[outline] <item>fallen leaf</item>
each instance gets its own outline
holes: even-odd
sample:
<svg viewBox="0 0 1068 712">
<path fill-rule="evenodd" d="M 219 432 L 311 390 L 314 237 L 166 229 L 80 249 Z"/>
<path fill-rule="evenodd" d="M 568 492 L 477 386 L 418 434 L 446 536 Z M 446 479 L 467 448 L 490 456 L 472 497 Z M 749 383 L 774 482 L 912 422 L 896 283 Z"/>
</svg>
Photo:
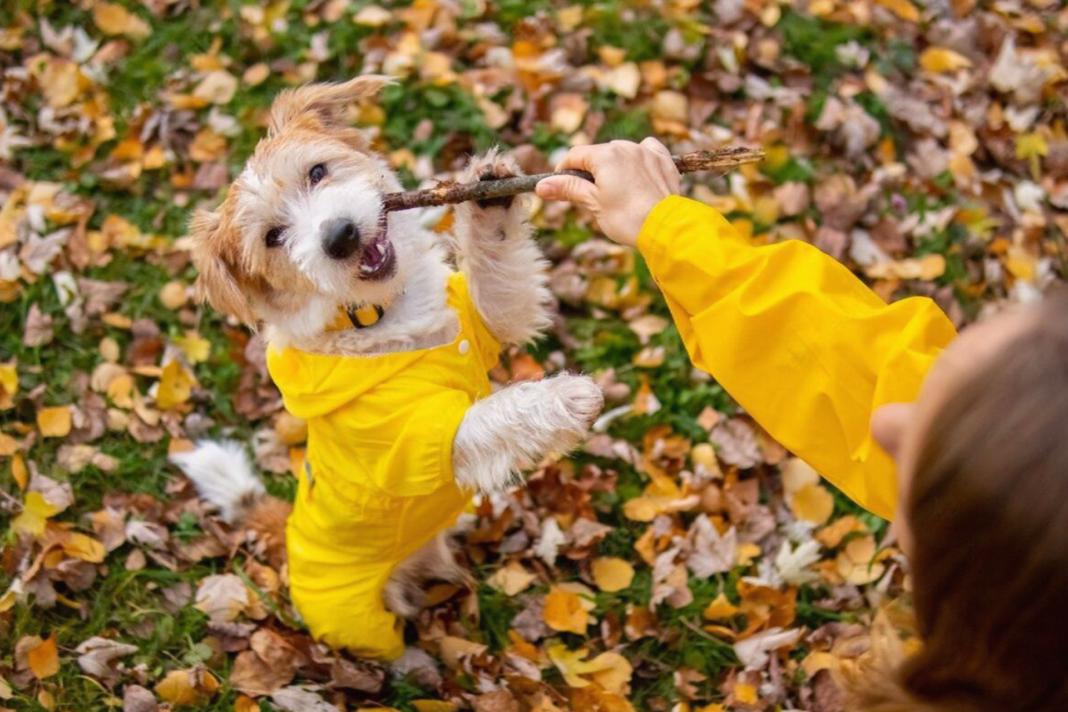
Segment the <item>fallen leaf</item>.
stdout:
<svg viewBox="0 0 1068 712">
<path fill-rule="evenodd" d="M 589 615 L 580 598 L 577 594 L 554 586 L 546 596 L 543 615 L 546 623 L 553 630 L 585 635 L 588 625 L 592 622 Z"/>
<path fill-rule="evenodd" d="M 35 491 L 26 493 L 26 498 L 21 512 L 12 522 L 12 528 L 16 533 L 39 537 L 44 533 L 46 523 L 49 518 L 62 510 L 48 502 L 42 494 Z"/>
<path fill-rule="evenodd" d="M 72 414 L 70 405 L 44 408 L 37 412 L 37 421 L 38 427 L 43 437 L 65 437 L 70 433 L 72 425 Z"/>
<path fill-rule="evenodd" d="M 104 33 L 108 35 L 125 35 L 134 39 L 143 39 L 151 35 L 151 27 L 142 19 L 119 4 L 107 2 L 97 2 L 93 7 L 93 20 L 97 27 Z"/>
<path fill-rule="evenodd" d="M 607 592 L 617 592 L 628 588 L 632 583 L 635 573 L 633 566 L 625 560 L 617 557 L 603 557 L 591 561 L 591 572 L 595 585 L 601 590 Z"/>
<path fill-rule="evenodd" d="M 42 680 L 55 675 L 60 669 L 56 639 L 54 635 L 35 645 L 26 652 L 28 666 L 36 679 Z"/>
</svg>

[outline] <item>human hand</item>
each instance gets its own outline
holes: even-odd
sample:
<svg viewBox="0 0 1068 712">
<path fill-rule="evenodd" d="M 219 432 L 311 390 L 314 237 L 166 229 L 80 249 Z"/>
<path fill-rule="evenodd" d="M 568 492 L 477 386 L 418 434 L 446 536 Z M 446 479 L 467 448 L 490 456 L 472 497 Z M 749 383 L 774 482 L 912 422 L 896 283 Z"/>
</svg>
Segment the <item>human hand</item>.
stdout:
<svg viewBox="0 0 1068 712">
<path fill-rule="evenodd" d="M 639 144 L 627 141 L 615 141 L 605 144 L 582 146 L 571 149 L 556 169 L 582 169 L 594 175 L 595 183 L 573 176 L 557 176 L 544 179 L 537 184 L 535 193 L 543 199 L 568 201 L 586 208 L 593 213 L 601 230 L 611 239 L 622 245 L 634 246 L 643 223 L 650 212 L 663 198 L 680 193 L 680 175 L 667 148 L 655 138 L 648 137 Z"/>
</svg>

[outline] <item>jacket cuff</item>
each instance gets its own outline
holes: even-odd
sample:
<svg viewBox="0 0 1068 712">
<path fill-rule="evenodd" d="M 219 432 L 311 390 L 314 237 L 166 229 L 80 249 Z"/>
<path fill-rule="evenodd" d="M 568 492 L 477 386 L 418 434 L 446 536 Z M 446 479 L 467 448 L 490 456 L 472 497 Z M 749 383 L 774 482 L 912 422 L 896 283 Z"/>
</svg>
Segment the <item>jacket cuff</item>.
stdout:
<svg viewBox="0 0 1068 712">
<path fill-rule="evenodd" d="M 663 199 L 650 211 L 641 228 L 636 242 L 638 250 L 647 261 L 660 257 L 667 251 L 674 233 L 662 229 L 665 223 L 673 213 L 684 206 L 689 200 L 677 195 L 672 195 Z"/>
</svg>

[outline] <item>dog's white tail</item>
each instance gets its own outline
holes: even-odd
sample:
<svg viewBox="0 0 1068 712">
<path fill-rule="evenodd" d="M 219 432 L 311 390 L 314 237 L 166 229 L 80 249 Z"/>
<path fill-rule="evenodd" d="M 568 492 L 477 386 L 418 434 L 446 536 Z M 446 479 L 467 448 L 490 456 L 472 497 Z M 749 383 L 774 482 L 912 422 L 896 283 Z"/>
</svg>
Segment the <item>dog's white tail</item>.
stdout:
<svg viewBox="0 0 1068 712">
<path fill-rule="evenodd" d="M 170 458 L 195 484 L 201 496 L 219 509 L 221 517 L 230 524 L 243 515 L 245 511 L 265 494 L 265 488 L 254 472 L 248 456 L 242 445 L 234 441 L 200 441 L 194 450 L 172 454 Z"/>
</svg>

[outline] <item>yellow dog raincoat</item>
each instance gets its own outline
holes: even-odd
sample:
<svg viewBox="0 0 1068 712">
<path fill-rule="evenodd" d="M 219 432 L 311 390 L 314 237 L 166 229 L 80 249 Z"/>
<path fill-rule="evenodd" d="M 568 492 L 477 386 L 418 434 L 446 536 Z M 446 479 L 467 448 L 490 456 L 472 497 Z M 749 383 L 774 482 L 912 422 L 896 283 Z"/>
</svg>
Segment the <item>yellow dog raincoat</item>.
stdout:
<svg viewBox="0 0 1068 712">
<path fill-rule="evenodd" d="M 455 484 L 451 462 L 453 437 L 471 403 L 491 393 L 487 373 L 496 363 L 500 346 L 481 321 L 470 298 L 464 276 L 458 272 L 449 279 L 447 304 L 459 317 L 460 331 L 453 343 L 430 349 L 368 357 L 345 357 L 304 353 L 293 348 L 268 350 L 268 367 L 290 413 L 308 421 L 307 476 L 301 478 L 293 511 L 287 523 L 287 547 L 291 596 L 314 637 L 362 656 L 393 659 L 404 651 L 401 624 L 383 605 L 383 590 L 396 566 L 454 522 L 470 497 Z"/>
<path fill-rule="evenodd" d="M 840 263 L 809 244 L 794 239 L 767 246 L 752 246 L 713 208 L 679 197 L 669 197 L 657 205 L 647 218 L 638 237 L 638 246 L 663 294 L 694 364 L 710 373 L 754 419 L 777 440 L 866 509 L 890 519 L 897 503 L 894 462 L 872 439 L 869 422 L 874 409 L 886 403 L 914 401 L 933 360 L 956 335 L 951 322 L 929 298 L 910 298 L 888 305 Z"/>
</svg>

